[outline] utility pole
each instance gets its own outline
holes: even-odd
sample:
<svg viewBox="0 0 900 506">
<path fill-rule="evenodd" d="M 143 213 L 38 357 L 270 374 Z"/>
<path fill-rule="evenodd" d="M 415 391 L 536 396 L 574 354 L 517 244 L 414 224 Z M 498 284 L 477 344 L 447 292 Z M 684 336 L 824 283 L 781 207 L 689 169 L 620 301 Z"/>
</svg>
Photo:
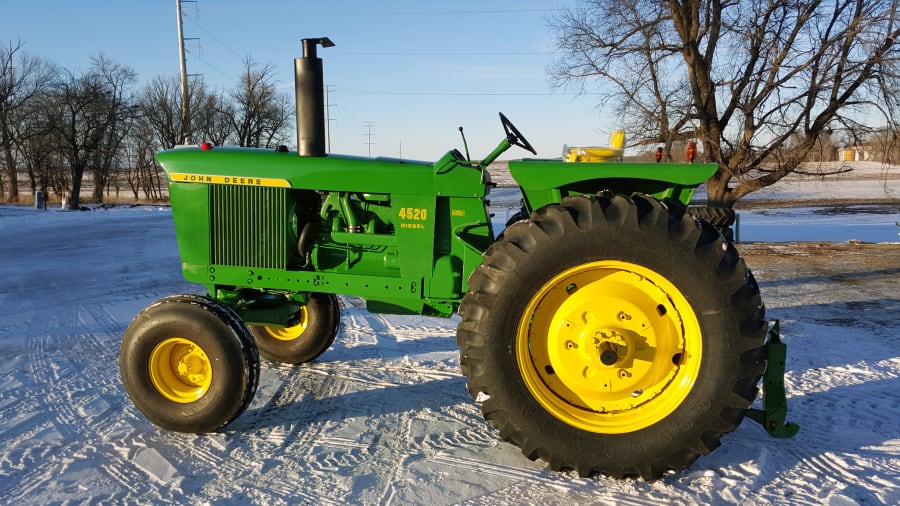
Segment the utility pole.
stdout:
<svg viewBox="0 0 900 506">
<path fill-rule="evenodd" d="M 373 122 L 363 122 L 363 126 L 367 127 L 367 141 L 366 143 L 368 147 L 368 155 L 371 159 L 372 153 L 372 147 L 374 143 L 371 138 L 375 135 L 372 131 L 374 127 L 375 123 Z"/>
<path fill-rule="evenodd" d="M 338 104 L 330 104 L 330 94 L 334 85 L 325 85 L 325 105 L 326 127 L 326 153 L 331 153 L 331 148 L 330 143 L 331 139 L 330 130 L 330 124 L 333 119 L 330 114 L 330 108 L 334 105 Z"/>
<path fill-rule="evenodd" d="M 182 0 L 176 0 L 178 42 L 180 62 L 181 96 L 181 130 L 182 144 L 189 144 L 191 140 L 190 107 L 189 101 L 188 78 L 186 67 L 186 62 L 182 16 Z M 194 2 L 197 0 L 183 0 L 190 2 Z"/>
</svg>

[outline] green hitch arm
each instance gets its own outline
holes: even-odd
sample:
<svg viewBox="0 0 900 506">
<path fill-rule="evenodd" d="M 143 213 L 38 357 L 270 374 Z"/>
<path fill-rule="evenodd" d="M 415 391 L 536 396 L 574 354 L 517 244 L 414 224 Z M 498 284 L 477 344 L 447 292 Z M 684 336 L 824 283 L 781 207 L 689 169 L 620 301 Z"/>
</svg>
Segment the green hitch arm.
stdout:
<svg viewBox="0 0 900 506">
<path fill-rule="evenodd" d="M 780 323 L 777 319 L 768 333 L 769 338 L 766 345 L 767 357 L 767 366 L 763 380 L 763 410 L 752 408 L 747 410 L 747 416 L 763 426 L 770 436 L 777 438 L 792 438 L 799 430 L 799 425 L 792 422 L 786 422 L 787 414 L 787 405 L 784 380 L 787 347 L 780 337 Z"/>
</svg>

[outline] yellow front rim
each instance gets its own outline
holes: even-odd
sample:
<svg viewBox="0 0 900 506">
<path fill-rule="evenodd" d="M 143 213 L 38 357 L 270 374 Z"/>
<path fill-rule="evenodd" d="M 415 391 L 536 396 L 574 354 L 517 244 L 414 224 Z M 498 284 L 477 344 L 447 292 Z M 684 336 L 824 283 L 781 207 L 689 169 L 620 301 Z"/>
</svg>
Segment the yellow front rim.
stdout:
<svg viewBox="0 0 900 506">
<path fill-rule="evenodd" d="M 642 429 L 657 423 L 670 414 L 684 401 L 694 384 L 701 365 L 702 337 L 697 317 L 683 294 L 663 276 L 642 266 L 626 262 L 607 260 L 580 265 L 564 271 L 542 286 L 529 303 L 517 330 L 516 353 L 520 371 L 527 387 L 536 400 L 554 416 L 571 426 L 597 433 L 626 433 Z"/>
<path fill-rule="evenodd" d="M 289 327 L 285 327 L 265 326 L 264 329 L 270 336 L 278 340 L 285 341 L 291 341 L 300 337 L 306 330 L 309 323 L 309 318 L 306 306 L 301 306 L 299 312 L 299 321 L 296 325 Z"/>
<path fill-rule="evenodd" d="M 177 337 L 173 337 L 160 342 L 151 352 L 149 360 L 149 371 L 151 382 L 160 394 L 169 400 L 178 403 L 189 403 L 200 399 L 209 389 L 212 382 L 212 367 L 211 362 L 204 350 L 191 340 Z"/>
</svg>

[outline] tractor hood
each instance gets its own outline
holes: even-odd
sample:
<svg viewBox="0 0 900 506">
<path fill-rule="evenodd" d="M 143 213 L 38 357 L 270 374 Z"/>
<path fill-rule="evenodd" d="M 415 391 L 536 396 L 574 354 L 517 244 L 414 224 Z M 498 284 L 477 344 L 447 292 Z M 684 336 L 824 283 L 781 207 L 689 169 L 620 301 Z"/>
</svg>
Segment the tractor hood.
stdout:
<svg viewBox="0 0 900 506">
<path fill-rule="evenodd" d="M 449 196 L 483 196 L 482 174 L 479 170 L 453 163 L 453 156 L 449 153 L 436 163 L 388 158 L 369 158 L 334 154 L 318 157 L 300 157 L 293 151 L 252 148 L 206 147 L 181 147 L 157 153 L 156 158 L 168 176 L 169 184 L 190 183 L 223 184 L 367 193 L 435 194 Z"/>
</svg>

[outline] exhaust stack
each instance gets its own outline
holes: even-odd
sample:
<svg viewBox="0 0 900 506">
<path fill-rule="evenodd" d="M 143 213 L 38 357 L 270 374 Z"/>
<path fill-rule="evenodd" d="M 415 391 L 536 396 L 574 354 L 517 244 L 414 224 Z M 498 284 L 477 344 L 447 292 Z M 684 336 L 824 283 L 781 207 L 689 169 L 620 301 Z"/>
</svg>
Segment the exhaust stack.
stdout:
<svg viewBox="0 0 900 506">
<path fill-rule="evenodd" d="M 326 156 L 323 66 L 322 59 L 317 57 L 317 44 L 325 48 L 334 46 L 333 42 L 327 37 L 322 38 L 302 39 L 303 57 L 295 59 L 295 86 L 297 141 L 298 155 L 306 157 L 317 157 Z"/>
</svg>

